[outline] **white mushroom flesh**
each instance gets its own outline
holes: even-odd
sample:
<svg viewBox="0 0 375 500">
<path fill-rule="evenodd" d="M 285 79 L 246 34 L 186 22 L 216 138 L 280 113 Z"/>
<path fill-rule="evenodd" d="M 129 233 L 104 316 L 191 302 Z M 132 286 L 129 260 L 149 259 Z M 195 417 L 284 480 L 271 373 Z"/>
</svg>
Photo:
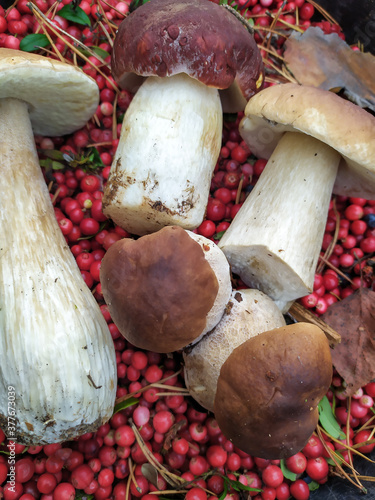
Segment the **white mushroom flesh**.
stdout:
<svg viewBox="0 0 375 500">
<path fill-rule="evenodd" d="M 287 303 L 312 292 L 315 271 L 323 238 L 333 188 L 340 160 L 340 156 L 335 150 L 310 136 L 295 132 L 286 132 L 276 147 L 258 181 L 218 244 L 227 257 L 233 272 L 239 275 L 248 286 L 260 289 L 278 303 L 284 311 Z"/>
<path fill-rule="evenodd" d="M 208 87 L 184 74 L 165 78 L 149 77 L 141 86 L 134 97 L 124 117 L 119 144 L 112 165 L 109 179 L 104 191 L 103 205 L 105 214 L 121 227 L 134 234 L 141 235 L 156 231 L 167 225 L 179 225 L 186 229 L 195 229 L 203 220 L 207 204 L 211 179 L 220 152 L 222 132 L 222 110 L 218 90 Z"/>
</svg>

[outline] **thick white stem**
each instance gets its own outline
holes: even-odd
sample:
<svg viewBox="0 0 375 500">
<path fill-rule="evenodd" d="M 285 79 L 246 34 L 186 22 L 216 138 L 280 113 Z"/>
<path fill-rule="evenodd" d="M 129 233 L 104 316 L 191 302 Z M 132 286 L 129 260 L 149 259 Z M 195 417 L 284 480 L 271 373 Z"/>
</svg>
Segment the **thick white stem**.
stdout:
<svg viewBox="0 0 375 500">
<path fill-rule="evenodd" d="M 206 86 L 184 74 L 166 78 L 150 77 L 140 87 L 127 110 L 122 126 L 121 135 L 108 182 L 105 189 L 103 203 L 104 213 L 122 227 L 132 233 L 140 235 L 156 231 L 167 225 L 177 224 L 186 229 L 196 228 L 203 220 L 208 199 L 211 179 L 220 151 L 222 131 L 222 111 L 218 90 Z"/>
<path fill-rule="evenodd" d="M 309 136 L 298 133 L 287 132 L 280 141 L 256 184 L 221 240 L 219 245 L 227 257 L 234 273 L 238 274 L 247 285 L 261 290 L 272 298 L 283 308 L 288 301 L 294 300 L 311 292 L 313 285 L 315 271 L 323 238 L 333 185 L 335 181 L 340 155 L 330 147 Z"/>
<path fill-rule="evenodd" d="M 116 366 L 113 343 L 107 325 L 91 292 L 85 284 L 75 261 L 57 223 L 49 193 L 40 168 L 26 103 L 15 99 L 0 99 L 0 313 L 0 427 L 7 430 L 8 387 L 13 387 L 15 394 L 15 432 L 9 437 L 24 444 L 39 444 L 62 441 L 96 428 L 110 418 L 113 409 L 116 386 Z"/>
</svg>

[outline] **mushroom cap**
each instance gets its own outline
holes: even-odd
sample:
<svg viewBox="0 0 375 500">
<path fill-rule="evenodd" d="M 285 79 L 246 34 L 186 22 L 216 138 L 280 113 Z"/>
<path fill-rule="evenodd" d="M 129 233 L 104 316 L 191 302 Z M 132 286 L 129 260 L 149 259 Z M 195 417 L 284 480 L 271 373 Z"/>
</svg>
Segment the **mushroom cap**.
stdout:
<svg viewBox="0 0 375 500">
<path fill-rule="evenodd" d="M 210 314 L 212 310 L 218 323 L 225 309 L 225 302 L 218 317 L 218 308 L 215 302 L 219 294 L 220 284 L 215 273 L 206 256 L 202 246 L 190 236 L 188 232 L 178 226 L 168 226 L 152 234 L 143 236 L 136 240 L 125 238 L 117 242 L 110 247 L 103 259 L 100 271 L 103 295 L 113 320 L 124 337 L 135 346 L 156 352 L 166 353 L 181 349 L 197 339 L 206 329 Z M 229 266 L 222 252 L 217 248 L 218 254 L 222 255 L 222 260 L 217 258 L 217 265 L 221 267 L 225 263 L 229 286 L 230 282 Z"/>
<path fill-rule="evenodd" d="M 196 344 L 187 348 L 183 351 L 185 383 L 192 397 L 202 406 L 213 413 L 216 389 L 221 367 L 234 349 L 250 338 L 264 331 L 285 326 L 285 320 L 277 305 L 264 293 L 255 289 L 233 290 L 231 296 L 220 322 Z"/>
<path fill-rule="evenodd" d="M 322 330 L 315 325 L 304 323 L 297 323 L 262 333 L 248 340 L 235 349 L 222 366 L 217 386 L 217 391 L 214 406 L 215 416 L 222 431 L 237 447 L 251 455 L 267 459 L 282 459 L 293 455 L 304 447 L 318 423 L 318 404 L 330 386 L 332 374 L 332 362 L 328 340 Z"/>
<path fill-rule="evenodd" d="M 360 107 L 340 97 L 332 92 L 313 87 L 287 83 L 272 86 L 262 90 L 249 101 L 245 109 L 245 115 L 240 124 L 240 134 L 256 156 L 263 158 L 269 158 L 283 133 L 289 131 L 301 132 L 311 136 L 327 144 L 341 154 L 340 165 L 333 192 L 340 195 L 349 196 L 356 196 L 371 199 L 375 193 L 375 117 Z"/>
<path fill-rule="evenodd" d="M 264 78 L 262 58 L 252 34 L 247 27 L 228 10 L 208 0 L 154 0 L 146 3 L 128 15 L 121 23 L 114 43 L 112 61 L 112 75 L 122 88 L 135 92 L 143 79 L 139 77 L 157 76 L 164 77 L 180 73 L 185 73 L 208 86 L 220 89 L 228 89 L 233 85 L 239 88 L 242 95 L 240 108 L 243 109 L 248 99 L 262 87 Z"/>
<path fill-rule="evenodd" d="M 29 114 L 34 133 L 49 136 L 58 136 L 68 134 L 83 127 L 94 114 L 99 103 L 99 90 L 95 81 L 81 70 L 75 66 L 35 54 L 11 49 L 0 48 L 0 98 L 15 98 L 27 102 L 29 106 Z"/>
</svg>

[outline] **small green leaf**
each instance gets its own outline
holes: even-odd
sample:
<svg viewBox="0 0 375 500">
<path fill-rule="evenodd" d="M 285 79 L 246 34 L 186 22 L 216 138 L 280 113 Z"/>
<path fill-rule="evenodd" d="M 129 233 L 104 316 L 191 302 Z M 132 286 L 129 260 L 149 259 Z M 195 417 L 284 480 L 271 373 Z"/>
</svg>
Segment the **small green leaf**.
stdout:
<svg viewBox="0 0 375 500">
<path fill-rule="evenodd" d="M 215 240 L 220 240 L 225 233 L 225 230 L 222 231 L 217 233 L 213 236 L 214 241 Z"/>
<path fill-rule="evenodd" d="M 129 12 L 132 12 L 143 5 L 149 1 L 150 0 L 132 0 L 129 7 Z"/>
<path fill-rule="evenodd" d="M 139 399 L 137 398 L 131 397 L 115 405 L 114 409 L 114 413 L 116 413 L 120 411 L 138 403 L 139 401 Z"/>
<path fill-rule="evenodd" d="M 20 51 L 30 52 L 37 51 L 41 48 L 45 48 L 49 46 L 50 42 L 45 34 L 40 34 L 34 33 L 36 34 L 30 34 L 26 36 L 21 40 L 20 45 Z"/>
<path fill-rule="evenodd" d="M 66 4 L 58 13 L 60 17 L 61 16 L 69 21 L 82 25 L 89 26 L 92 25 L 90 19 L 81 7 L 74 7 L 70 4 Z"/>
<path fill-rule="evenodd" d="M 310 491 L 316 491 L 320 487 L 319 483 L 318 483 L 315 481 L 311 481 L 308 485 Z"/>
<path fill-rule="evenodd" d="M 284 459 L 280 460 L 280 467 L 282 471 L 285 478 L 291 480 L 291 481 L 295 481 L 297 478 L 297 474 L 294 473 L 289 470 L 286 465 Z"/>
<path fill-rule="evenodd" d="M 52 159 L 52 160 L 63 161 L 64 161 L 64 156 L 62 152 L 58 150 L 41 149 L 40 152 L 42 155 Z"/>
<path fill-rule="evenodd" d="M 327 433 L 334 438 L 339 439 L 344 439 L 345 435 L 341 429 L 333 413 L 327 396 L 324 396 L 320 402 L 318 406 L 319 412 L 319 420 L 322 426 Z"/>
</svg>

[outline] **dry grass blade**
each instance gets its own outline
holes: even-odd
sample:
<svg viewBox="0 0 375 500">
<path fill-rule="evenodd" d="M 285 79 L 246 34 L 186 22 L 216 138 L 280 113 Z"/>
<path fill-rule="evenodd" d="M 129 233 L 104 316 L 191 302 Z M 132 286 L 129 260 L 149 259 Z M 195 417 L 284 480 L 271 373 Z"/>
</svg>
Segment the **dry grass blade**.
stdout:
<svg viewBox="0 0 375 500">
<path fill-rule="evenodd" d="M 332 24 L 337 24 L 338 26 L 338 22 L 321 6 L 313 0 L 307 0 L 307 2 L 314 6 L 315 9 Z"/>
<path fill-rule="evenodd" d="M 182 370 L 181 368 L 180 370 L 168 376 L 156 383 L 152 383 L 145 386 L 138 390 L 134 393 L 130 393 L 120 397 L 116 399 L 116 404 L 122 403 L 123 402 L 130 398 L 135 397 L 135 394 L 139 394 L 142 393 L 151 388 L 160 388 L 165 389 L 166 385 L 163 383 L 180 374 L 181 374 Z M 168 387 L 173 387 L 173 390 L 177 390 L 175 386 L 170 386 Z"/>
<path fill-rule="evenodd" d="M 72 39 L 75 44 L 103 63 L 104 67 L 109 65 L 97 54 L 87 47 L 81 42 L 61 28 L 55 25 L 41 12 L 39 8 L 30 2 L 27 5 L 33 13 L 36 18 L 40 22 L 48 24 L 50 30 L 60 39 L 75 53 L 84 60 L 106 79 L 110 84 L 113 89 L 117 92 L 119 92 L 117 85 L 97 66 L 95 66 L 85 54 L 81 52 L 71 43 L 67 40 L 62 38 L 60 33 L 62 33 L 71 39 Z"/>
<path fill-rule="evenodd" d="M 325 262 L 327 262 L 331 256 L 333 252 L 333 250 L 337 242 L 339 230 L 340 228 L 340 216 L 337 210 L 336 205 L 336 201 L 337 200 L 333 199 L 333 208 L 336 218 L 336 223 L 334 235 L 324 254 L 323 258 L 320 259 L 320 263 L 318 264 L 316 272 L 319 274 L 322 272 L 325 266 Z M 324 262 L 323 260 L 324 257 Z"/>
<path fill-rule="evenodd" d="M 334 451 L 329 448 L 326 444 L 322 432 L 322 428 L 318 425 L 316 430 L 319 437 L 325 449 L 329 456 L 335 464 L 336 470 L 331 472 L 333 474 L 346 479 L 356 487 L 360 489 L 362 492 L 366 493 L 366 489 L 358 480 L 358 474 L 356 470 L 347 462 L 339 455 Z M 348 467 L 352 471 L 352 475 L 355 476 L 356 480 L 352 479 L 351 475 L 346 472 L 341 465 L 342 463 Z M 331 436 L 330 436 L 331 440 L 342 443 Z"/>
<path fill-rule="evenodd" d="M 186 483 L 186 481 L 178 475 L 174 474 L 167 469 L 157 460 L 153 454 L 146 445 L 136 426 L 131 421 L 131 426 L 135 436 L 137 442 L 141 450 L 145 456 L 148 461 L 167 482 L 173 486 L 171 487 L 177 488 L 182 485 Z"/>
</svg>

